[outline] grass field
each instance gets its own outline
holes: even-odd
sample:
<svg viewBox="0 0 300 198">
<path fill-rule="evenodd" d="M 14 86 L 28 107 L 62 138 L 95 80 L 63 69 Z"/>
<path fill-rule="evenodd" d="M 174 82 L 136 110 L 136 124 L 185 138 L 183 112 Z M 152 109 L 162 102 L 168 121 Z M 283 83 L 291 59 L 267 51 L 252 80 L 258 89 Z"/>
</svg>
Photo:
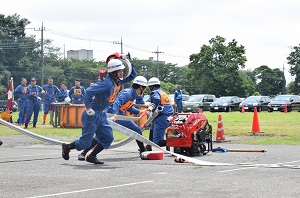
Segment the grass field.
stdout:
<svg viewBox="0 0 300 198">
<path fill-rule="evenodd" d="M 209 122 L 213 128 L 213 136 L 215 136 L 218 124 L 218 116 L 222 115 L 223 126 L 226 140 L 230 139 L 230 136 L 236 136 L 240 137 L 239 140 L 235 140 L 234 143 L 252 144 L 281 144 L 300 145 L 300 113 L 298 112 L 285 113 L 277 112 L 270 113 L 266 112 L 262 112 L 258 113 L 258 116 L 260 128 L 263 133 L 254 133 L 256 134 L 249 133 L 252 129 L 253 113 L 249 112 L 243 113 L 238 112 L 224 113 L 216 113 L 204 112 Z M 44 125 L 41 125 L 42 121 L 42 112 L 39 113 L 39 122 L 36 129 L 29 126 L 28 130 L 35 133 L 46 136 L 59 136 L 63 136 L 65 141 L 65 137 L 68 137 L 68 141 L 74 140 L 81 135 L 81 128 L 74 129 L 66 128 L 55 128 L 48 124 Z M 0 124 L 0 140 L 2 135 L 10 135 L 21 134 Z M 115 141 L 119 141 L 125 138 L 127 136 L 115 131 L 114 131 Z M 142 134 L 148 138 L 149 131 L 145 130 Z M 17 118 L 17 112 L 12 114 L 14 122 Z M 254 137 L 252 138 L 242 138 L 246 136 L 259 136 L 259 138 Z M 47 119 L 49 120 L 49 114 Z"/>
</svg>

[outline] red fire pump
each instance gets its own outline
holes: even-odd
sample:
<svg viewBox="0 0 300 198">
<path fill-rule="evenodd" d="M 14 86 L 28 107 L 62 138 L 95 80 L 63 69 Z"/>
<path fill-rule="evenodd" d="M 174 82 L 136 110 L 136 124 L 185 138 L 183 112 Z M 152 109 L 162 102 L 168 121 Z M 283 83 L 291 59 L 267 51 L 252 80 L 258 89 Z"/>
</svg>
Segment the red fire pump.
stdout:
<svg viewBox="0 0 300 198">
<path fill-rule="evenodd" d="M 197 112 L 199 113 L 179 113 L 175 115 L 168 118 L 168 122 L 172 124 L 167 130 L 166 137 L 166 141 L 167 147 L 174 147 L 174 153 L 182 154 L 190 156 L 193 156 L 201 154 L 205 155 L 212 150 L 212 128 L 208 121 L 206 117 L 203 113 Z M 205 145 L 207 143 L 207 150 Z"/>
</svg>

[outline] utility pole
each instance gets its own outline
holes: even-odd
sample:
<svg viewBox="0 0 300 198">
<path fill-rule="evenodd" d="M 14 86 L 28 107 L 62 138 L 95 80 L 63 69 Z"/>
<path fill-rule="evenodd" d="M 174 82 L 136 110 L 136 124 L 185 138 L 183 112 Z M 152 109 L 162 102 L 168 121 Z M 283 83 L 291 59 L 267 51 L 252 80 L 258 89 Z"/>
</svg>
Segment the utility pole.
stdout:
<svg viewBox="0 0 300 198">
<path fill-rule="evenodd" d="M 121 38 L 121 42 L 117 41 L 113 41 L 113 44 L 120 44 L 121 46 L 121 54 L 123 54 L 123 49 L 122 36 Z"/>
<path fill-rule="evenodd" d="M 156 70 L 157 70 L 156 73 L 158 79 L 159 77 L 159 68 L 158 64 L 159 60 L 159 53 L 165 53 L 160 51 L 159 51 L 157 46 L 157 51 L 152 52 L 152 53 L 156 53 L 157 55 L 157 59 L 156 63 L 157 61 Z"/>
<path fill-rule="evenodd" d="M 42 24 L 41 28 L 40 28 L 37 30 L 34 27 L 34 31 L 42 31 L 41 32 L 41 57 L 40 61 L 41 73 L 41 87 L 43 87 L 44 83 L 44 48 L 43 35 L 43 31 L 45 30 L 43 26 L 43 21 Z"/>
<path fill-rule="evenodd" d="M 284 62 L 283 65 L 283 71 L 282 84 L 282 94 L 286 93 L 285 92 L 285 87 L 283 81 L 284 83 L 285 76 L 284 71 L 285 73 Z"/>
</svg>

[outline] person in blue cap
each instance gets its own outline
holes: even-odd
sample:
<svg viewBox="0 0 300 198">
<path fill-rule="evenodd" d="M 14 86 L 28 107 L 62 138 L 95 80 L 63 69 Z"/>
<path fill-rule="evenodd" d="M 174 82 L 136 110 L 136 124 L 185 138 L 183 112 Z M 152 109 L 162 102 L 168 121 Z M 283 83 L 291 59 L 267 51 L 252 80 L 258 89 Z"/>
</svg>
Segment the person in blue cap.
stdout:
<svg viewBox="0 0 300 198">
<path fill-rule="evenodd" d="M 18 103 L 19 115 L 17 122 L 20 125 L 24 124 L 25 120 L 26 113 L 27 99 L 26 91 L 27 87 L 27 82 L 26 78 L 22 78 L 21 80 L 21 84 L 17 86 L 15 90 L 14 91 L 14 96 L 16 100 L 17 98 Z"/>
<path fill-rule="evenodd" d="M 30 82 L 31 84 L 27 87 L 26 91 L 27 99 L 27 113 L 26 117 L 25 126 L 24 128 L 27 129 L 31 118 L 32 114 L 34 114 L 33 123 L 33 128 L 36 128 L 36 124 L 38 120 L 38 115 L 40 110 L 41 102 L 41 97 L 44 92 L 44 90 L 38 85 L 36 85 L 36 79 L 33 77 L 32 77 Z"/>
<path fill-rule="evenodd" d="M 177 112 L 180 113 L 182 112 L 183 105 L 182 102 L 182 94 L 181 87 L 179 86 L 177 86 L 177 89 L 174 94 L 174 100 L 177 106 Z"/>
<path fill-rule="evenodd" d="M 80 137 L 72 143 L 68 144 L 62 144 L 62 156 L 64 160 L 69 160 L 69 154 L 70 150 L 75 149 L 79 151 L 88 148 L 92 143 L 94 138 L 98 143 L 92 152 L 86 157 L 86 161 L 92 163 L 97 164 L 101 164 L 105 163 L 97 159 L 97 154 L 101 152 L 104 149 L 108 149 L 112 142 L 114 138 L 112 129 L 107 118 L 105 110 L 108 106 L 114 102 L 121 87 L 121 85 L 134 79 L 137 75 L 136 71 L 133 66 L 130 65 L 131 71 L 127 78 L 123 79 L 125 66 L 120 59 L 112 59 L 107 62 L 107 68 L 108 76 L 103 80 L 101 80 L 86 89 L 86 94 L 84 98 L 85 109 L 82 112 L 81 118 L 82 124 L 82 133 Z M 114 119 L 117 120 L 117 115 L 114 115 Z M 130 64 L 129 60 L 127 64 Z"/>
</svg>

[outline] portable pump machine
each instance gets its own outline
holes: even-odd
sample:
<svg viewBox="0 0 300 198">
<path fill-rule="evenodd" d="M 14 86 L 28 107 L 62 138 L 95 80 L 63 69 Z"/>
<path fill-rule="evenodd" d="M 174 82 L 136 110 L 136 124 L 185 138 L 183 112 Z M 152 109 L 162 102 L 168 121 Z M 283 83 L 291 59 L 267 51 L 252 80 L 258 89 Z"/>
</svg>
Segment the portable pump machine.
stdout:
<svg viewBox="0 0 300 198">
<path fill-rule="evenodd" d="M 182 154 L 184 155 L 193 156 L 201 154 L 205 155 L 212 150 L 212 128 L 208 121 L 206 117 L 203 113 L 197 112 L 199 113 L 179 113 L 169 117 L 167 121 L 171 123 L 171 126 L 167 128 L 166 141 L 167 147 L 174 147 L 174 153 Z M 207 143 L 207 149 L 205 144 Z"/>
</svg>

